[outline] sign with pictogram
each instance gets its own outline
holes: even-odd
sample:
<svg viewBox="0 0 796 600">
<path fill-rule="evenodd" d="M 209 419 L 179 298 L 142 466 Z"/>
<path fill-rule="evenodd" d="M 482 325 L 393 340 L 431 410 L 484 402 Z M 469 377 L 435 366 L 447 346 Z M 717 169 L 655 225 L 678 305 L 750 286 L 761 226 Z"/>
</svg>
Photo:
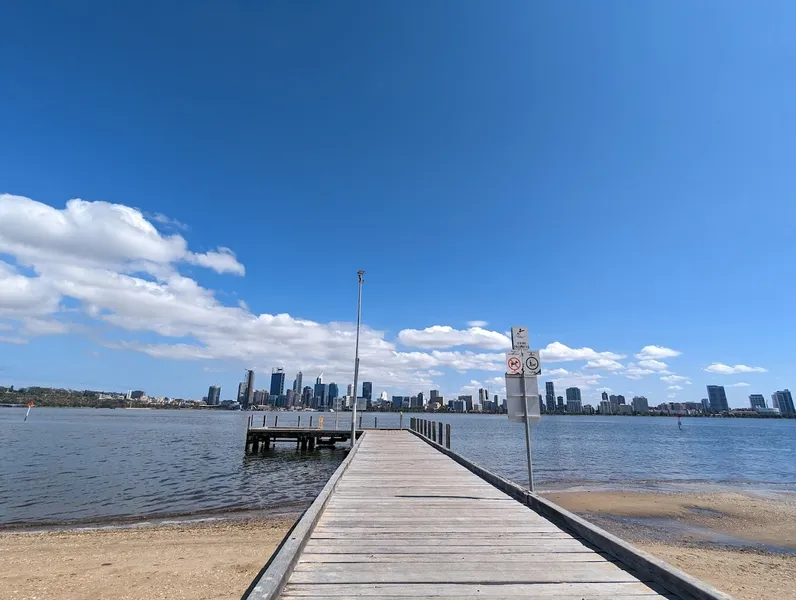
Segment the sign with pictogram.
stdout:
<svg viewBox="0 0 796 600">
<path fill-rule="evenodd" d="M 521 351 L 511 351 L 506 353 L 506 372 L 509 374 L 517 374 L 522 372 L 523 368 L 523 357 Z"/>
</svg>

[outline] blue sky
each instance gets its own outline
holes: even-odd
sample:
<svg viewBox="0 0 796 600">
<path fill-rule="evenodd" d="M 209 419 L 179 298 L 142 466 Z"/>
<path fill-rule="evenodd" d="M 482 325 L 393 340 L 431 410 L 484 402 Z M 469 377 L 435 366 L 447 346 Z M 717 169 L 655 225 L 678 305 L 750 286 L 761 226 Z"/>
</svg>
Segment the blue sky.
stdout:
<svg viewBox="0 0 796 600">
<path fill-rule="evenodd" d="M 731 405 L 746 405 L 746 396 L 794 386 L 794 258 L 796 114 L 796 6 L 789 2 L 431 2 L 181 2 L 15 2 L 0 8 L 0 83 L 0 209 L 0 382 L 112 389 L 142 388 L 152 394 L 200 398 L 216 382 L 229 398 L 248 365 L 265 374 L 276 366 L 346 384 L 352 377 L 357 268 L 365 269 L 363 374 L 379 392 L 402 393 L 437 387 L 448 396 L 485 385 L 499 393 L 504 334 L 512 324 L 526 324 L 558 389 L 579 384 L 590 401 L 603 389 L 657 400 L 700 400 L 706 383 L 727 384 Z"/>
</svg>

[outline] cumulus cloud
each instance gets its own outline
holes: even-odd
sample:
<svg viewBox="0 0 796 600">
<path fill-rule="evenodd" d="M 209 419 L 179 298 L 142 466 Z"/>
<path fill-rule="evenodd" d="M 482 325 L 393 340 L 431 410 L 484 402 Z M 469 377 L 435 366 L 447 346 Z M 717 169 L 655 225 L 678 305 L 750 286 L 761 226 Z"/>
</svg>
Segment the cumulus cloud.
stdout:
<svg viewBox="0 0 796 600">
<path fill-rule="evenodd" d="M 547 376 L 565 376 L 570 374 L 570 372 L 563 368 L 554 368 L 556 369 L 549 370 L 543 369 L 543 374 Z"/>
<path fill-rule="evenodd" d="M 465 330 L 458 330 L 449 326 L 434 325 L 421 330 L 413 329 L 405 329 L 399 332 L 398 341 L 403 345 L 427 349 L 434 348 L 450 348 L 460 346 L 476 347 L 491 350 L 511 349 L 511 339 L 501 333 L 488 330 L 475 326 Z"/>
<path fill-rule="evenodd" d="M 741 364 L 733 366 L 720 363 L 714 363 L 704 369 L 707 372 L 727 375 L 743 373 L 762 373 L 767 372 L 767 369 L 760 367 L 754 367 Z"/>
<path fill-rule="evenodd" d="M 571 348 L 557 341 L 549 344 L 541 351 L 541 358 L 543 362 L 561 362 L 581 360 L 595 360 L 602 359 L 615 361 L 625 358 L 624 355 L 618 354 L 611 352 L 598 352 L 588 347 L 578 348 Z"/>
<path fill-rule="evenodd" d="M 691 380 L 687 377 L 674 374 L 664 376 L 660 377 L 660 380 L 671 384 L 679 383 L 681 382 L 687 385 L 691 385 Z"/>
<path fill-rule="evenodd" d="M 613 371 L 619 370 L 625 368 L 622 364 L 614 360 L 602 358 L 599 359 L 591 360 L 586 363 L 585 368 L 589 369 L 593 369 Z"/>
<path fill-rule="evenodd" d="M 651 374 L 655 372 L 653 369 L 647 368 L 643 368 L 638 366 L 634 363 L 628 363 L 626 368 L 623 374 L 629 379 L 638 380 L 647 375 Z"/>
<path fill-rule="evenodd" d="M 644 359 L 646 360 L 641 360 L 637 363 L 639 367 L 656 371 L 663 371 L 668 369 L 668 365 L 661 361 L 653 359 Z"/>
<path fill-rule="evenodd" d="M 171 227 L 185 231 L 189 230 L 189 226 L 183 223 L 176 219 L 167 216 L 161 213 L 146 213 L 145 216 L 150 220 L 166 226 Z"/>
<path fill-rule="evenodd" d="M 727 387 L 750 387 L 750 384 L 745 382 L 737 382 L 739 383 L 732 384 Z"/>
<path fill-rule="evenodd" d="M 482 328 L 487 326 L 488 322 L 487 321 L 479 320 L 475 320 L 471 321 L 467 322 L 468 327 L 478 327 Z"/>
<path fill-rule="evenodd" d="M 654 360 L 668 358 L 678 357 L 682 352 L 662 346 L 652 345 L 648 345 L 644 347 L 635 355 L 638 360 L 646 360 L 650 359 Z"/>
<path fill-rule="evenodd" d="M 179 235 L 164 236 L 136 209 L 122 205 L 103 202 L 91 202 L 78 199 L 69 200 L 61 210 L 25 197 L 4 194 L 0 196 L 0 253 L 10 254 L 23 264 L 36 267 L 57 264 L 150 273 L 157 276 L 166 268 L 181 262 L 190 262 L 215 269 L 219 266 L 225 272 L 238 272 L 243 269 L 243 265 L 231 266 L 236 259 L 223 249 L 205 254 L 195 255 L 188 251 L 185 239 Z"/>
<path fill-rule="evenodd" d="M 668 390 L 680 390 L 685 389 L 681 386 L 677 385 L 672 385 L 665 388 Z"/>
</svg>

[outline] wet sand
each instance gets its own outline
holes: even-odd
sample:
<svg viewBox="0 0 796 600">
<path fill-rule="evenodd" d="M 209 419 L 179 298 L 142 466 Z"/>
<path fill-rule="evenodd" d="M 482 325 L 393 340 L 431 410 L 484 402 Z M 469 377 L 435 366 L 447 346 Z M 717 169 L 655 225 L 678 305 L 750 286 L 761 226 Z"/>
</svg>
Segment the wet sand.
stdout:
<svg viewBox="0 0 796 600">
<path fill-rule="evenodd" d="M 791 493 L 761 494 L 718 491 L 678 493 L 652 493 L 609 491 L 581 492 L 546 492 L 545 497 L 694 576 L 741 600 L 796 598 L 796 495 Z"/>
<path fill-rule="evenodd" d="M 110 529 L 55 531 L 36 533 L 0 532 L 0 589 L 4 600 L 23 600 L 50 598 L 65 600 L 113 599 L 124 600 L 185 599 L 197 600 L 222 599 L 238 600 L 293 524 L 296 517 L 278 517 L 229 522 L 206 522 Z"/>
</svg>

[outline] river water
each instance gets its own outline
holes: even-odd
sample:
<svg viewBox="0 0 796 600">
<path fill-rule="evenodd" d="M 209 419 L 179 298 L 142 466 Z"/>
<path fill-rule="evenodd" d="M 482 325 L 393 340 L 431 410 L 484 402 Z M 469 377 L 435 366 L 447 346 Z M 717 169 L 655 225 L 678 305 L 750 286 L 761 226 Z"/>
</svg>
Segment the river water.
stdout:
<svg viewBox="0 0 796 600">
<path fill-rule="evenodd" d="M 24 409 L 0 408 L 0 525 L 57 525 L 163 518 L 188 515 L 227 516 L 246 511 L 291 512 L 302 509 L 312 500 L 345 455 L 344 451 L 323 448 L 309 454 L 298 454 L 293 444 L 283 444 L 263 456 L 244 456 L 243 447 L 248 413 L 230 411 L 63 409 L 36 407 L 24 423 Z M 796 491 L 796 420 L 684 418 L 681 432 L 674 418 L 638 417 L 581 417 L 549 416 L 532 428 L 534 473 L 538 488 L 590 489 L 607 488 L 677 489 L 709 486 Z M 523 425 L 509 422 L 504 415 L 431 415 L 432 419 L 452 424 L 452 448 L 489 469 L 525 485 L 527 481 Z M 363 426 L 398 426 L 398 414 L 364 413 Z M 279 413 L 279 425 L 295 425 L 299 413 Z M 333 427 L 336 416 L 326 413 L 325 427 Z M 350 413 L 339 414 L 341 429 Z M 308 423 L 310 413 L 300 413 L 303 425 Z M 261 424 L 264 413 L 254 413 L 255 422 Z M 276 413 L 268 413 L 271 424 Z"/>
</svg>

